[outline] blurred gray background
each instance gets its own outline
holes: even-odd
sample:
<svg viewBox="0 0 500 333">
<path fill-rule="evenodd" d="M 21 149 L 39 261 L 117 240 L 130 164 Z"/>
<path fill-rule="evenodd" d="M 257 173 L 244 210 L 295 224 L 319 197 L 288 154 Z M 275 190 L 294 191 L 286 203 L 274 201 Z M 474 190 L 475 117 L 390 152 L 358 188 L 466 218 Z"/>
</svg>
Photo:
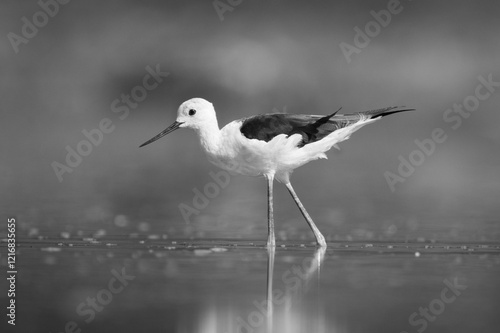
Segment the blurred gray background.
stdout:
<svg viewBox="0 0 500 333">
<path fill-rule="evenodd" d="M 500 91 L 495 91 L 456 129 L 442 119 L 446 111 L 476 92 L 480 76 L 500 81 L 499 3 L 495 1 L 401 1 L 400 10 L 359 52 L 352 55 L 349 63 L 339 47 L 342 42 L 354 45 L 355 27 L 362 29 L 375 18 L 369 12 L 386 10 L 389 1 L 244 1 L 220 15 L 210 1 L 70 1 L 44 23 L 42 14 L 37 34 L 14 47 L 7 34 L 22 36 L 23 16 L 33 23 L 33 16 L 42 9 L 36 1 L 3 1 L 0 5 L 0 95 L 1 125 L 0 198 L 2 215 L 17 217 L 19 231 L 33 236 L 67 233 L 73 236 L 105 233 L 109 235 L 156 234 L 170 237 L 266 239 L 266 186 L 264 180 L 234 176 L 227 187 L 187 223 L 179 209 L 181 203 L 192 206 L 195 188 L 202 190 L 212 179 L 209 173 L 219 171 L 207 161 L 193 132 L 182 129 L 145 148 L 137 147 L 175 120 L 178 105 L 190 97 L 202 97 L 214 103 L 221 125 L 252 114 L 276 112 L 327 114 L 341 107 L 345 113 L 403 104 L 418 111 L 391 116 L 362 129 L 341 145 L 341 150 L 328 152 L 329 160 L 313 162 L 295 171 L 292 180 L 296 190 L 320 228 L 330 240 L 397 240 L 490 241 L 499 239 L 500 157 Z M 313 239 L 310 231 L 283 186 L 276 186 L 275 209 L 278 239 Z M 442 128 L 447 137 L 404 182 L 397 183 L 392 191 L 383 174 L 388 171 L 397 174 L 401 156 L 406 159 L 417 147 L 414 141 L 428 139 L 435 128 Z M 81 131 L 96 129 L 103 118 L 109 118 L 114 126 L 71 173 L 65 173 L 60 183 L 51 164 L 56 161 L 65 165 L 66 145 L 75 149 L 85 137 Z M 142 83 L 149 66 L 170 74 L 123 118 L 111 108 L 113 101 Z"/>
</svg>

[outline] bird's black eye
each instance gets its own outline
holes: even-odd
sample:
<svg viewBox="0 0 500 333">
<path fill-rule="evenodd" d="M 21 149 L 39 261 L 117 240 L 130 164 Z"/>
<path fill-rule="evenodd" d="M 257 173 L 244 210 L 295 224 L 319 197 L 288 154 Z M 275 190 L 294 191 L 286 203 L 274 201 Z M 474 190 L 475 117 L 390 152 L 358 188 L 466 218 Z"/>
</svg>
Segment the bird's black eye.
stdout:
<svg viewBox="0 0 500 333">
<path fill-rule="evenodd" d="M 190 109 L 188 114 L 191 116 L 195 115 L 196 114 L 196 110 L 194 109 Z"/>
</svg>

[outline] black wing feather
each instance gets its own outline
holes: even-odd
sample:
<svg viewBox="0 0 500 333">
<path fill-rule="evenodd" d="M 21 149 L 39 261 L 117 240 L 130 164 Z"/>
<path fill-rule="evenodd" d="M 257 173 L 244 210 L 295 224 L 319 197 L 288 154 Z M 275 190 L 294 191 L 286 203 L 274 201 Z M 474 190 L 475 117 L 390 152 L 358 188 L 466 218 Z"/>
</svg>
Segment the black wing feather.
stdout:
<svg viewBox="0 0 500 333">
<path fill-rule="evenodd" d="M 402 107 L 390 107 L 380 109 L 372 110 L 351 114 L 338 114 L 335 112 L 326 116 L 283 114 L 264 114 L 242 119 L 241 133 L 247 138 L 261 140 L 267 142 L 271 140 L 276 136 L 282 134 L 289 136 L 296 134 L 302 135 L 303 139 L 299 146 L 300 147 L 319 140 L 338 129 L 343 128 L 358 121 L 363 117 L 372 118 L 383 117 L 395 113 L 413 110 L 415 109 L 405 109 Z"/>
</svg>

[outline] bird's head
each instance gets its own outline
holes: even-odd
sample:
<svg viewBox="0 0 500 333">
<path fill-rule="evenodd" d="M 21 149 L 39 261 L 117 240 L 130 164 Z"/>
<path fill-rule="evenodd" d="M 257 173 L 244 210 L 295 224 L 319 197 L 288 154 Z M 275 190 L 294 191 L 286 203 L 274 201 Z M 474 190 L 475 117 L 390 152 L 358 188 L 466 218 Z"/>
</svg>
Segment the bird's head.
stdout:
<svg viewBox="0 0 500 333">
<path fill-rule="evenodd" d="M 154 137 L 141 145 L 140 148 L 155 141 L 179 128 L 190 128 L 195 130 L 199 130 L 209 124 L 213 123 L 217 124 L 216 114 L 212 104 L 206 100 L 201 98 L 192 98 L 182 103 L 178 108 L 176 121 Z"/>
<path fill-rule="evenodd" d="M 216 116 L 213 104 L 206 100 L 201 98 L 193 98 L 186 101 L 179 106 L 177 113 L 177 117 L 176 122 L 180 123 L 179 127 L 184 128 L 198 129 L 205 126 L 208 122 L 212 122 L 216 120 Z"/>
</svg>

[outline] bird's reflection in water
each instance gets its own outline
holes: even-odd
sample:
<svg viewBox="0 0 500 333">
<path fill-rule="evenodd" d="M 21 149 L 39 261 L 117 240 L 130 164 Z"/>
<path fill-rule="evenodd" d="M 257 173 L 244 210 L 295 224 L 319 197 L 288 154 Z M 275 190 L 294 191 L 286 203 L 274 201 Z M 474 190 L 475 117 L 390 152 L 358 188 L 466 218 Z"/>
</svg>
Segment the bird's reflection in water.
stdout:
<svg viewBox="0 0 500 333">
<path fill-rule="evenodd" d="M 294 298 L 299 298 L 310 289 L 310 284 L 314 276 L 317 275 L 317 288 L 319 297 L 320 268 L 325 256 L 326 248 L 322 247 L 316 250 L 311 258 L 305 258 L 302 263 L 303 272 L 300 272 L 300 266 L 295 266 L 283 273 L 282 277 L 286 285 L 284 293 L 278 289 L 273 289 L 275 253 L 275 248 L 268 248 L 268 255 L 267 284 L 266 290 L 267 298 L 267 332 L 291 332 L 295 330 L 291 327 L 284 327 L 293 324 L 290 319 L 294 318 L 293 317 L 291 306 Z M 278 327 L 275 327 L 275 315 L 274 308 L 275 304 L 279 305 L 283 304 L 283 321 L 280 320 Z M 288 275 L 292 271 L 298 275 L 294 277 Z M 308 259 L 310 259 L 310 265 L 307 264 Z"/>
<path fill-rule="evenodd" d="M 267 296 L 267 328 L 268 332 L 271 332 L 273 327 L 273 315 L 274 309 L 272 292 L 273 294 L 273 281 L 274 269 L 275 251 L 275 247 L 270 247 L 272 248 L 268 248 L 268 257 L 267 280 L 267 284 L 266 288 Z"/>
<path fill-rule="evenodd" d="M 288 333 L 309 331 L 320 332 L 327 332 L 327 325 L 322 302 L 324 298 L 320 290 L 320 268 L 325 256 L 326 248 L 320 248 L 310 252 L 306 250 L 292 251 L 281 251 L 273 248 L 267 250 L 267 255 L 258 254 L 254 257 L 257 261 L 250 265 L 243 264 L 237 260 L 233 264 L 240 269 L 241 276 L 237 283 L 245 287 L 236 289 L 228 285 L 215 284 L 222 289 L 217 292 L 209 292 L 205 308 L 197 316 L 194 311 L 186 313 L 186 317 L 178 328 L 177 332 L 200 332 L 245 333 L 284 332 Z M 260 266 L 263 270 L 254 270 Z M 267 273 L 265 266 L 267 258 Z"/>
</svg>

